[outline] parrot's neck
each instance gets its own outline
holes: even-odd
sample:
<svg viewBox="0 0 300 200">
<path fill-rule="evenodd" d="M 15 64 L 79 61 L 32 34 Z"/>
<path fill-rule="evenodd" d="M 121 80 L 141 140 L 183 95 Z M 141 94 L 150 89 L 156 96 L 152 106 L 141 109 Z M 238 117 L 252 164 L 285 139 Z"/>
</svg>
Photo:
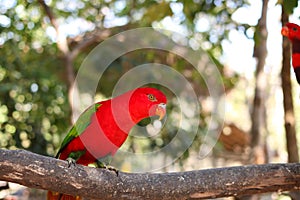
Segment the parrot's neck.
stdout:
<svg viewBox="0 0 300 200">
<path fill-rule="evenodd" d="M 116 123 L 120 129 L 127 133 L 131 130 L 133 126 L 137 124 L 139 121 L 148 116 L 143 116 L 139 115 L 139 112 L 135 112 L 140 109 L 138 105 L 128 105 L 133 103 L 130 101 L 131 93 L 127 93 L 123 95 L 122 95 L 111 100 L 111 110 L 113 118 Z"/>
</svg>

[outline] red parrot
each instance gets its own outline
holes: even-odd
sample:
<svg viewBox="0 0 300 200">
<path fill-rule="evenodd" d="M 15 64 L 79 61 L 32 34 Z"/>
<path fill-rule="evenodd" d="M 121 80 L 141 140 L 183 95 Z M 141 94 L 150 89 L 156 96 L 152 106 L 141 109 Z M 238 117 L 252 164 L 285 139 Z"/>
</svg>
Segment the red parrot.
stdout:
<svg viewBox="0 0 300 200">
<path fill-rule="evenodd" d="M 105 166 L 100 160 L 114 155 L 125 141 L 131 128 L 143 119 L 152 116 L 158 115 L 160 120 L 163 118 L 166 113 L 166 108 L 167 98 L 162 92 L 154 88 L 146 87 L 132 90 L 114 98 L 104 101 L 96 103 L 91 106 L 81 114 L 77 121 L 70 130 L 61 145 L 56 157 L 63 160 L 68 160 L 69 164 L 72 162 L 79 164 L 86 165 L 93 163 L 97 163 L 99 167 Z M 81 198 L 49 191 L 48 194 L 48 200 L 70 200 L 74 199 L 78 200 Z"/>
<path fill-rule="evenodd" d="M 296 77 L 298 83 L 300 84 L 300 26 L 296 25 L 298 24 L 290 23 L 288 23 L 282 28 L 281 33 L 284 37 L 285 36 L 291 41 L 292 45 L 292 63 Z"/>
</svg>

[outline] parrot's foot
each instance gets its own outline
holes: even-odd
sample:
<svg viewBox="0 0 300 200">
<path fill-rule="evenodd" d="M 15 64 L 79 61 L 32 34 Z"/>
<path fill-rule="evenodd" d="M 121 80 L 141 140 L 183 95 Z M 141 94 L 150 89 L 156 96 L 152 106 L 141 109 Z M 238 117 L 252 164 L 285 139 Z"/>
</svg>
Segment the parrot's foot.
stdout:
<svg viewBox="0 0 300 200">
<path fill-rule="evenodd" d="M 119 174 L 119 170 L 111 166 L 106 166 L 105 169 L 115 172 L 118 177 Z"/>
<path fill-rule="evenodd" d="M 71 165 L 75 166 L 76 162 L 76 160 L 70 157 L 69 156 L 66 160 L 68 163 L 68 167 L 69 169 Z"/>
<path fill-rule="evenodd" d="M 115 168 L 111 166 L 106 165 L 102 162 L 98 160 L 96 163 L 98 168 L 102 168 L 115 172 L 118 177 L 119 174 L 119 170 L 118 170 Z"/>
</svg>

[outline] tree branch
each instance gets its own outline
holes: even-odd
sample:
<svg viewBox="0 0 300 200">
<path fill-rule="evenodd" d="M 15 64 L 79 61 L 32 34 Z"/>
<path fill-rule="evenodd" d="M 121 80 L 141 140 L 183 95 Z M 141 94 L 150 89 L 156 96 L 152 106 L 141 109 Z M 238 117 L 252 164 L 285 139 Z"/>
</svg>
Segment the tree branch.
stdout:
<svg viewBox="0 0 300 200">
<path fill-rule="evenodd" d="M 54 28 L 56 32 L 56 40 L 57 48 L 61 51 L 63 55 L 63 59 L 65 63 L 66 74 L 68 89 L 68 98 L 70 105 L 71 110 L 72 112 L 71 119 L 72 123 L 74 123 L 80 114 L 79 108 L 78 101 L 74 100 L 75 99 L 79 99 L 79 94 L 78 89 L 76 84 L 74 84 L 75 76 L 74 68 L 73 64 L 74 58 L 73 58 L 71 53 L 67 42 L 67 38 L 65 34 L 60 31 L 59 25 L 55 16 L 52 11 L 52 9 L 46 4 L 45 0 L 38 0 L 39 3 L 44 10 L 46 14 L 46 15 L 49 19 L 51 24 Z"/>
<path fill-rule="evenodd" d="M 69 54 L 69 48 L 67 42 L 66 36 L 60 31 L 58 22 L 57 22 L 56 18 L 53 13 L 50 7 L 46 4 L 44 0 L 38 0 L 40 4 L 43 8 L 50 21 L 50 22 L 54 28 L 56 32 L 57 44 L 58 47 L 61 52 L 66 56 Z"/>
<path fill-rule="evenodd" d="M 132 29 L 137 28 L 134 24 L 126 24 L 126 25 L 114 27 L 107 29 L 102 29 L 96 28 L 94 31 L 86 33 L 82 36 L 83 35 L 79 35 L 76 37 L 72 38 L 68 38 L 71 49 L 71 58 L 74 58 L 86 48 L 94 45 L 94 46 L 99 44 L 101 42 L 115 34 L 117 34 L 124 31 Z"/>
<path fill-rule="evenodd" d="M 95 44 L 99 44 L 102 41 L 111 36 L 111 30 L 107 29 L 105 30 L 99 30 L 95 31 L 91 34 L 84 34 L 88 36 L 84 38 L 78 43 L 77 44 L 71 52 L 71 58 L 73 59 L 77 57 L 79 53 L 81 53 L 82 50 L 90 46 Z"/>
<path fill-rule="evenodd" d="M 78 165 L 68 168 L 66 161 L 59 160 L 43 156 L 22 150 L 6 150 L 0 149 L 0 180 L 8 181 L 18 183 L 29 187 L 49 190 L 96 199 L 100 197 L 104 199 L 138 199 L 142 198 L 147 199 L 203 199 L 220 197 L 246 195 L 259 193 L 288 191 L 300 189 L 300 163 L 288 164 L 273 164 L 222 168 L 184 172 L 168 173 L 157 173 L 153 174 L 145 173 L 125 173 L 121 172 L 117 175 L 115 172 L 104 169 L 99 169 Z"/>
</svg>

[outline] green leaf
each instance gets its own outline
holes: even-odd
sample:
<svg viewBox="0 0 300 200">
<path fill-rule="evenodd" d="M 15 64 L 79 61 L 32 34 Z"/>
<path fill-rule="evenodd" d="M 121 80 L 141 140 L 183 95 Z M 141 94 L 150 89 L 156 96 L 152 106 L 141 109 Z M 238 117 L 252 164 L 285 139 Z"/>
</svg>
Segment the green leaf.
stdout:
<svg viewBox="0 0 300 200">
<path fill-rule="evenodd" d="M 294 8 L 298 7 L 298 0 L 283 0 L 283 5 L 284 11 L 288 14 L 292 14 L 294 9 Z"/>
<path fill-rule="evenodd" d="M 163 19 L 163 18 L 167 16 L 171 16 L 172 15 L 172 11 L 171 11 L 169 3 L 163 1 L 163 2 L 156 4 L 154 4 L 148 7 L 146 12 L 143 17 L 143 21 L 147 23 L 151 24 L 151 22 L 155 21 L 159 21 Z"/>
</svg>

